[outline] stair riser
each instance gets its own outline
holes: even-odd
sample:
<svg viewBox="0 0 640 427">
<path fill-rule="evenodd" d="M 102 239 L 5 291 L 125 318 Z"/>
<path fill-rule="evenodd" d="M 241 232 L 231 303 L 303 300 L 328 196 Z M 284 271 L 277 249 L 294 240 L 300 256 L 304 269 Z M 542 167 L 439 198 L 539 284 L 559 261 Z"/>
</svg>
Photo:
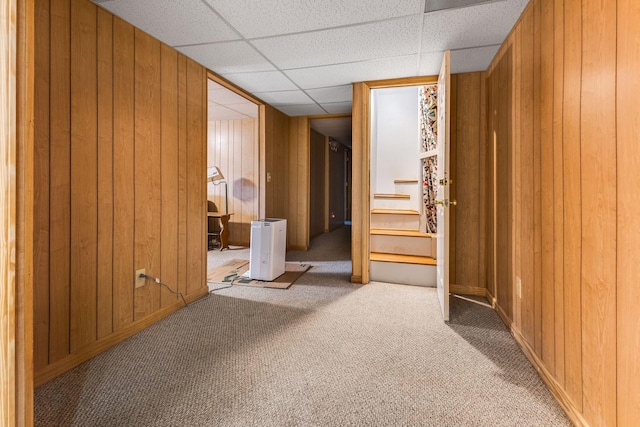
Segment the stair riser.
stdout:
<svg viewBox="0 0 640 427">
<path fill-rule="evenodd" d="M 372 209 L 416 209 L 415 202 L 409 199 L 392 199 L 378 198 L 373 200 L 372 205 Z"/>
<path fill-rule="evenodd" d="M 370 281 L 377 281 L 418 286 L 432 287 L 436 286 L 437 267 L 429 265 L 409 264 L 389 262 L 384 262 L 370 261 Z"/>
<path fill-rule="evenodd" d="M 414 230 L 418 230 L 420 223 L 419 216 L 417 215 L 382 214 L 375 214 L 371 213 L 371 228 L 382 228 L 395 229 Z"/>
<path fill-rule="evenodd" d="M 370 247 L 371 252 L 389 253 L 393 254 L 410 255 L 435 257 L 432 254 L 432 246 L 431 238 L 427 236 L 422 237 L 404 236 L 374 235 L 370 235 Z"/>
</svg>

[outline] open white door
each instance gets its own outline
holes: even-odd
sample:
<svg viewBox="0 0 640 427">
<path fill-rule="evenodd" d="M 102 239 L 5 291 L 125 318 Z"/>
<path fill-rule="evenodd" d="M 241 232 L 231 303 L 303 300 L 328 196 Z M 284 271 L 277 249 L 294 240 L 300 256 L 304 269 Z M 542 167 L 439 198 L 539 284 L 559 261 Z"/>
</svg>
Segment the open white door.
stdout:
<svg viewBox="0 0 640 427">
<path fill-rule="evenodd" d="M 438 80 L 437 104 L 437 174 L 438 184 L 436 196 L 437 212 L 437 292 L 445 322 L 449 320 L 449 209 L 450 203 L 449 199 L 450 193 L 449 155 L 450 131 L 450 51 L 445 51 Z"/>
</svg>

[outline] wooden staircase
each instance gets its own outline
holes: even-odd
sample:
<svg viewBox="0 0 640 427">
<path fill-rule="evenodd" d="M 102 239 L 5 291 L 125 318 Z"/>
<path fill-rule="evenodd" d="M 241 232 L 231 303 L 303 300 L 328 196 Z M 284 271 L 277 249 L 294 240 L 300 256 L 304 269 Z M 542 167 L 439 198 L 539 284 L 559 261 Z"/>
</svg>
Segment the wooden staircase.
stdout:
<svg viewBox="0 0 640 427">
<path fill-rule="evenodd" d="M 384 209 L 374 208 L 371 212 L 370 251 L 370 280 L 403 284 L 435 287 L 436 281 L 436 236 L 420 231 L 420 215 L 418 211 L 403 209 Z"/>
</svg>

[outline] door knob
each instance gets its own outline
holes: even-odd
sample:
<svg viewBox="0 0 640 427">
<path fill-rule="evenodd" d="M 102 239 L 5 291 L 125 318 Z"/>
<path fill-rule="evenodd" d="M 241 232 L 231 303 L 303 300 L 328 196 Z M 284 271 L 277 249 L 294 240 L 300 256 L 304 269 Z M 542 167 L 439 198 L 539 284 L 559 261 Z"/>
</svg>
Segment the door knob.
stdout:
<svg viewBox="0 0 640 427">
<path fill-rule="evenodd" d="M 441 200 L 435 200 L 434 203 L 436 205 L 440 205 L 444 207 L 448 207 L 451 205 L 455 206 L 457 205 L 457 201 L 453 200 L 449 201 L 448 199 L 445 199 Z"/>
</svg>

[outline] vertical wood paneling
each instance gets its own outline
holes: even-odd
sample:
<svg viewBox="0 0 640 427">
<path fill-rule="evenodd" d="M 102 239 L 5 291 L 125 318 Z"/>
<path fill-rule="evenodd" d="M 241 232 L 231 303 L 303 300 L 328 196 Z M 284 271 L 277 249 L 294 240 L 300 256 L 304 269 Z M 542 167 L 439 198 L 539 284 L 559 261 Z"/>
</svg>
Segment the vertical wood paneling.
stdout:
<svg viewBox="0 0 640 427">
<path fill-rule="evenodd" d="M 497 86 L 506 84 L 503 66 L 514 67 L 514 111 L 515 133 L 507 143 L 514 146 L 512 165 L 521 173 L 514 178 L 515 231 L 513 261 L 515 274 L 521 271 L 523 288 L 521 322 L 516 312 L 511 326 L 523 347 L 577 425 L 634 425 L 640 423 L 640 394 L 637 355 L 640 350 L 640 323 L 638 317 L 637 254 L 640 242 L 636 237 L 640 224 L 637 219 L 640 154 L 636 142 L 640 117 L 636 99 L 639 89 L 636 76 L 640 54 L 639 4 L 629 1 L 608 2 L 597 0 L 533 0 L 492 63 L 488 72 L 490 128 L 501 139 L 502 110 L 510 110 Z M 499 140 L 496 166 L 489 161 L 490 170 L 497 182 L 509 176 L 500 165 Z M 515 60 L 512 64 L 506 53 L 515 45 Z M 491 240 L 499 243 L 501 232 L 499 228 Z M 499 224 L 499 211 L 492 218 Z M 511 286 L 498 280 L 498 286 Z M 489 193 L 487 203 L 493 202 Z"/>
<path fill-rule="evenodd" d="M 97 65 L 96 42 L 97 6 L 82 0 L 72 0 L 71 7 L 71 97 L 71 284 L 70 314 L 71 320 L 71 353 L 97 340 L 97 312 L 96 308 L 97 296 L 97 80 L 96 69 Z"/>
<path fill-rule="evenodd" d="M 613 220 L 616 216 L 616 153 L 611 147 L 615 147 L 616 133 L 612 126 L 616 121 L 616 3 L 597 0 L 582 0 L 583 52 L 582 56 L 581 133 L 582 243 L 582 306 L 590 308 L 582 311 L 583 412 L 587 420 L 593 425 L 616 425 L 616 378 L 610 370 L 616 363 L 616 224 Z"/>
<path fill-rule="evenodd" d="M 533 0 L 532 5 L 534 30 L 533 49 L 533 175 L 532 179 L 533 189 L 533 259 L 534 317 L 534 347 L 537 354 L 541 356 L 542 348 L 542 297 L 541 274 L 541 195 L 542 191 L 540 178 L 541 174 L 541 58 L 541 0 Z"/>
<path fill-rule="evenodd" d="M 250 242 L 250 225 L 252 220 L 258 219 L 258 172 L 255 162 L 257 155 L 258 142 L 255 138 L 255 119 L 246 119 L 240 121 L 242 140 L 242 175 L 239 179 L 242 184 L 241 188 L 242 194 L 240 203 L 242 211 L 241 238 L 243 242 Z"/>
<path fill-rule="evenodd" d="M 309 228 L 310 239 L 323 233 L 325 228 L 325 171 L 328 165 L 328 161 L 325 155 L 327 145 L 325 136 L 312 129 L 310 133 L 310 157 L 312 160 L 310 164 L 310 196 L 309 217 L 310 229 Z"/>
<path fill-rule="evenodd" d="M 514 124 L 512 136 L 513 156 L 513 211 L 515 217 L 513 221 L 513 252 L 514 260 L 512 281 L 517 277 L 522 279 L 522 221 L 523 217 L 522 200 L 522 146 L 521 142 L 522 128 L 522 48 L 522 27 L 518 26 L 515 30 L 512 37 L 512 44 L 514 51 L 514 58 L 513 89 L 514 99 L 513 116 Z M 515 291 L 514 293 L 514 321 L 518 328 L 522 330 L 522 295 Z"/>
<path fill-rule="evenodd" d="M 239 185 L 235 188 L 236 180 L 242 176 L 242 156 L 243 150 L 242 143 L 241 126 L 235 122 L 228 122 L 221 125 L 222 133 L 221 146 L 225 146 L 229 153 L 229 159 L 230 187 L 231 202 L 230 207 L 235 213 L 231 226 L 232 236 L 237 236 L 241 241 L 241 225 L 243 221 L 242 214 L 242 205 L 239 199 L 235 197 L 236 192 L 241 196 L 241 188 Z M 219 191 L 221 195 L 221 205 L 223 202 L 223 197 L 222 186 L 220 186 Z"/>
<path fill-rule="evenodd" d="M 70 292 L 69 287 L 70 279 L 71 187 L 70 179 L 71 161 L 71 104 L 71 77 L 70 0 L 59 0 L 51 3 L 51 34 L 56 36 L 51 38 L 50 91 L 50 163 L 51 167 L 50 188 L 50 289 L 49 313 L 50 318 L 49 363 L 56 362 L 69 354 L 70 313 Z"/>
<path fill-rule="evenodd" d="M 205 255 L 204 245 L 206 241 L 206 234 L 204 230 L 206 211 L 206 195 L 204 191 L 206 183 L 206 173 L 203 169 L 202 159 L 205 154 L 204 149 L 206 142 L 205 133 L 205 125 L 202 120 L 202 112 L 205 106 L 202 81 L 205 77 L 203 69 L 194 61 L 187 59 L 186 69 L 187 81 L 186 89 L 187 97 L 186 113 L 187 121 L 187 168 L 189 172 L 187 176 L 187 215 L 188 219 L 187 228 L 187 292 L 190 293 L 200 288 L 205 284 L 202 280 L 204 268 L 202 261 Z"/>
<path fill-rule="evenodd" d="M 208 161 L 207 166 L 218 166 L 225 177 L 228 187 L 228 194 L 229 212 L 234 213 L 229 222 L 230 238 L 230 243 L 236 245 L 248 245 L 250 238 L 250 227 L 251 221 L 257 219 L 259 206 L 257 158 L 258 140 L 255 131 L 256 119 L 217 120 L 208 122 Z M 215 185 L 210 183 L 207 188 L 208 200 L 213 201 L 220 212 L 225 212 L 225 188 L 224 184 Z"/>
<path fill-rule="evenodd" d="M 133 322 L 134 252 L 134 93 L 135 64 L 134 59 L 134 30 L 132 26 L 116 17 L 113 22 L 114 65 L 113 69 L 114 127 L 113 169 L 114 181 L 113 290 L 113 302 L 114 308 L 113 319 L 115 331 L 119 330 Z"/>
<path fill-rule="evenodd" d="M 286 167 L 288 160 L 289 121 L 289 117 L 270 106 L 265 106 L 265 149 L 266 153 L 265 168 L 265 173 L 267 176 L 265 200 L 266 204 L 265 208 L 266 216 L 269 217 L 286 218 L 286 195 L 288 190 L 286 176 Z"/>
<path fill-rule="evenodd" d="M 555 312 L 554 318 L 555 336 L 555 378 L 562 387 L 565 383 L 565 356 L 564 303 L 564 254 L 563 249 L 564 223 L 563 219 L 564 205 L 563 193 L 564 189 L 563 160 L 563 106 L 564 84 L 564 3 L 560 1 L 554 1 L 554 57 L 553 70 L 554 74 L 553 105 L 553 216 L 554 288 L 555 292 L 554 296 Z"/>
<path fill-rule="evenodd" d="M 640 91 L 640 82 L 637 77 L 637 71 L 640 66 L 640 29 L 638 25 L 640 17 L 640 3 L 633 0 L 618 0 L 617 60 L 617 228 L 617 358 L 617 421 L 619 426 L 640 425 L 640 364 L 637 359 L 640 352 L 640 316 L 638 316 L 640 296 L 640 287 L 637 282 L 640 275 L 640 264 L 638 260 L 640 217 L 638 210 L 640 203 L 640 172 L 640 145 L 636 143 L 640 130 L 640 111 L 638 107 L 637 96 Z"/>
<path fill-rule="evenodd" d="M 39 183 L 34 190 L 34 203 L 39 208 L 34 210 L 34 321 L 34 362 L 36 369 L 47 365 L 49 358 L 49 257 L 49 217 L 50 171 L 49 164 L 50 148 L 49 144 L 50 136 L 49 132 L 50 49 L 49 27 L 50 21 L 50 7 L 49 0 L 37 0 L 35 23 L 35 38 L 34 42 L 35 56 L 35 74 L 34 97 L 39 100 L 34 106 L 35 125 L 34 132 L 34 181 Z"/>
<path fill-rule="evenodd" d="M 18 1 L 3 2 L 0 14 L 0 97 L 0 143 L 2 147 L 0 151 L 0 245 L 0 418 L 5 425 L 20 425 L 21 413 L 27 410 L 21 391 L 21 384 L 26 378 L 21 378 L 20 369 L 22 355 L 19 349 L 21 338 L 18 327 L 21 321 L 18 305 L 22 301 L 19 288 L 21 283 L 17 251 L 21 247 L 20 237 L 17 227 L 20 220 L 18 204 L 21 197 L 20 183 L 15 171 L 19 164 L 18 153 L 21 144 L 17 135 L 20 122 L 16 120 L 21 108 L 18 104 L 16 89 L 14 83 L 19 78 L 16 74 L 16 62 L 20 70 L 24 68 L 19 59 L 16 49 L 18 30 L 16 18 Z"/>
<path fill-rule="evenodd" d="M 454 209 L 456 213 L 456 238 L 454 242 L 456 255 L 456 276 L 455 283 L 460 285 L 479 286 L 478 270 L 479 260 L 478 244 L 479 217 L 478 213 L 480 190 L 480 161 L 479 156 L 480 148 L 480 117 L 479 112 L 481 91 L 480 78 L 480 73 L 457 75 L 457 89 L 458 99 L 456 113 L 457 130 L 456 135 L 456 172 L 454 182 L 456 189 L 455 197 L 458 203 Z"/>
<path fill-rule="evenodd" d="M 487 191 L 488 179 L 486 166 L 487 148 L 487 112 L 488 88 L 486 82 L 486 73 L 480 73 L 480 109 L 479 113 L 480 127 L 480 137 L 478 143 L 479 158 L 478 156 L 479 173 L 478 218 L 478 244 L 477 248 L 478 252 L 478 279 L 477 286 L 482 287 L 486 287 L 487 274 L 486 269 L 487 263 L 485 243 L 487 237 L 486 230 L 486 224 L 487 220 L 486 211 Z"/>
<path fill-rule="evenodd" d="M 458 131 L 458 124 L 457 122 L 458 114 L 452 112 L 457 111 L 458 95 L 458 75 L 452 75 L 450 78 L 450 128 L 449 151 L 449 176 L 453 179 L 450 188 L 449 196 L 450 200 L 457 200 L 457 195 L 459 184 L 459 177 L 457 173 Z M 456 245 L 457 241 L 457 224 L 458 204 L 449 210 L 449 282 L 455 284 L 461 284 L 457 279 L 456 273 L 457 267 Z"/>
<path fill-rule="evenodd" d="M 37 333 L 34 353 L 37 385 L 89 358 L 181 306 L 175 295 L 161 295 L 161 288 L 150 280 L 145 287 L 134 291 L 134 268 L 142 268 L 192 298 L 205 293 L 205 151 L 206 136 L 205 69 L 193 62 L 188 73 L 184 56 L 86 0 L 38 0 L 34 5 L 38 19 L 33 69 L 36 83 L 34 161 L 38 175 L 34 183 L 35 235 L 28 230 L 30 243 L 37 246 L 35 274 L 38 282 L 33 303 L 36 326 L 20 325 Z M 187 224 L 192 227 L 191 246 L 187 246 Z M 193 275 L 192 286 L 187 289 L 187 274 Z M 187 146 L 191 148 L 191 164 L 187 164 Z M 188 194 L 195 209 L 188 212 Z"/>
<path fill-rule="evenodd" d="M 98 7 L 97 72 L 98 155 L 98 213 L 97 284 L 97 339 L 102 338 L 113 332 L 113 15 Z"/>
<path fill-rule="evenodd" d="M 527 341 L 533 344 L 535 339 L 534 319 L 535 315 L 534 304 L 534 224 L 533 212 L 534 208 L 534 191 L 533 187 L 534 167 L 533 162 L 534 158 L 533 127 L 534 110 L 533 106 L 534 94 L 534 67 L 533 58 L 534 44 L 533 35 L 534 25 L 533 9 L 529 6 L 522 17 L 522 52 L 521 65 L 522 69 L 521 80 L 522 84 L 521 93 L 521 113 L 522 121 L 521 128 L 522 134 L 521 153 L 522 213 L 521 243 L 522 251 L 521 259 L 522 285 L 522 332 Z"/>
<path fill-rule="evenodd" d="M 508 137 L 511 131 L 511 119 L 510 108 L 498 110 L 496 132 L 497 136 L 496 147 L 496 166 L 499 176 L 507 178 L 496 180 L 496 198 L 495 202 L 496 214 L 496 231 L 497 235 L 496 244 L 496 284 L 497 288 L 496 297 L 502 302 L 501 307 L 510 317 L 512 313 L 512 289 L 508 286 L 502 286 L 498 284 L 511 282 L 512 270 L 510 261 L 511 257 L 511 239 L 510 235 L 511 223 L 510 217 L 511 207 L 510 196 L 512 170 L 510 166 L 511 147 L 508 143 Z M 503 56 L 503 60 L 498 69 L 500 81 L 507 83 L 498 85 L 497 94 L 498 98 L 503 105 L 510 106 L 512 101 L 510 81 L 512 71 L 510 66 L 512 59 L 512 49 L 507 49 Z"/>
<path fill-rule="evenodd" d="M 580 14 L 575 12 L 581 9 L 581 0 L 565 0 L 564 77 L 563 136 L 564 207 L 564 285 L 565 345 L 565 390 L 578 409 L 582 411 L 582 358 L 581 293 L 581 186 L 580 177 L 581 171 L 580 136 L 581 56 L 582 49 L 581 36 L 582 31 Z"/>
<path fill-rule="evenodd" d="M 555 337 L 554 320 L 555 316 L 554 293 L 554 267 L 553 238 L 554 232 L 553 223 L 554 219 L 553 210 L 553 164 L 553 104 L 554 100 L 553 65 L 554 51 L 553 14 L 553 0 L 541 0 L 540 22 L 541 42 L 540 85 L 540 172 L 541 202 L 540 206 L 541 272 L 541 355 L 551 374 L 555 373 Z"/>
<path fill-rule="evenodd" d="M 161 81 L 160 95 L 161 99 L 161 157 L 160 161 L 161 209 L 161 252 L 160 275 L 162 281 L 176 290 L 178 282 L 178 260 L 176 256 L 178 245 L 178 213 L 179 209 L 178 190 L 179 179 L 178 175 L 179 163 L 178 100 L 178 53 L 166 45 L 161 44 L 161 67 L 160 71 Z M 161 306 L 165 307 L 175 302 L 178 296 L 170 293 L 167 289 L 161 288 Z"/>
<path fill-rule="evenodd" d="M 135 209 L 134 250 L 134 270 L 145 268 L 146 274 L 156 277 L 161 275 L 160 239 L 161 233 L 161 168 L 157 167 L 161 162 L 161 141 L 160 52 L 160 42 L 136 28 L 135 32 L 135 118 L 134 179 Z M 134 322 L 156 311 L 160 305 L 160 287 L 148 279 L 145 286 L 134 290 Z"/>
<path fill-rule="evenodd" d="M 187 294 L 187 186 L 187 177 L 188 173 L 187 164 L 187 68 L 186 70 L 187 59 L 184 55 L 178 54 L 177 61 L 178 73 L 177 77 L 178 89 L 178 98 L 177 102 L 178 110 L 178 223 L 177 227 L 178 237 L 177 247 L 178 251 L 177 259 L 178 263 L 178 268 L 177 291 Z"/>
</svg>

